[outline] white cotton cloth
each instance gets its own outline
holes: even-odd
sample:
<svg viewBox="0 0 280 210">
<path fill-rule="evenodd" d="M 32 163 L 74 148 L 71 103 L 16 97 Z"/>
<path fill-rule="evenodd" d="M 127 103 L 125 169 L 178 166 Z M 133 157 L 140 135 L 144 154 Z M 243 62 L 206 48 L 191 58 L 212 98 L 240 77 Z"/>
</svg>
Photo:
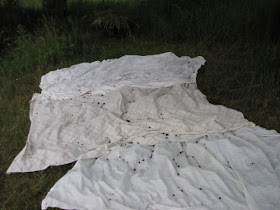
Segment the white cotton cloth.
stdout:
<svg viewBox="0 0 280 210">
<path fill-rule="evenodd" d="M 40 86 L 42 90 L 41 94 L 34 94 L 30 106 L 30 114 L 31 126 L 26 145 L 14 160 L 6 173 L 27 172 L 42 170 L 52 165 L 60 165 L 77 161 L 75 167 L 52 188 L 42 203 L 42 208 L 53 207 L 72 209 L 211 209 L 278 209 L 280 198 L 279 175 L 280 137 L 277 132 L 263 129 L 246 120 L 241 112 L 218 105 L 211 105 L 202 93 L 197 89 L 196 78 L 198 70 L 206 61 L 201 57 L 191 58 L 186 56 L 178 57 L 172 53 L 144 56 L 124 56 L 118 59 L 79 64 L 68 68 L 50 72 L 42 77 Z"/>
<path fill-rule="evenodd" d="M 196 76 L 199 68 L 205 63 L 205 59 L 200 56 L 193 58 L 187 57 L 189 56 L 178 57 L 172 53 L 163 53 L 163 54 L 147 56 L 139 56 L 127 55 L 117 59 L 106 60 L 101 62 L 97 61 L 92 63 L 84 63 L 72 66 L 72 67 L 51 72 L 42 77 L 40 87 L 42 90 L 42 98 L 49 99 L 66 99 L 82 95 L 89 92 L 93 94 L 100 93 L 106 93 L 112 90 L 125 86 L 130 86 L 144 88 L 152 88 L 167 87 L 178 84 L 184 84 L 196 83 Z"/>
<path fill-rule="evenodd" d="M 191 139 L 195 136 L 199 136 L 215 132 L 225 132 L 247 126 L 254 125 L 245 119 L 241 113 L 227 108 L 223 106 L 216 106 L 208 103 L 203 94 L 198 90 L 194 84 L 185 85 L 185 84 L 169 87 L 165 87 L 153 89 L 147 89 L 131 87 L 126 86 L 112 91 L 104 96 L 99 95 L 87 94 L 69 99 L 63 100 L 58 100 L 42 99 L 42 95 L 35 94 L 31 102 L 30 116 L 31 122 L 31 126 L 26 146 L 16 158 L 8 170 L 8 173 L 13 172 L 25 172 L 41 170 L 46 168 L 51 165 L 59 165 L 69 163 L 82 158 L 98 157 L 105 154 L 119 145 L 130 143 L 154 144 L 160 141 L 184 139 Z M 164 136 L 160 133 L 167 131 L 171 134 L 178 134 L 178 138 Z"/>
<path fill-rule="evenodd" d="M 162 141 L 153 146 L 143 145 L 129 145 L 120 147 L 108 154 L 96 159 L 84 159 L 77 162 L 73 169 L 57 182 L 42 202 L 42 209 L 49 207 L 59 207 L 65 209 L 89 209 L 93 210 L 106 209 L 200 209 L 218 210 L 233 209 L 243 210 L 272 209 L 279 210 L 280 202 L 280 186 L 279 182 L 280 172 L 279 152 L 280 148 L 280 135 L 275 132 L 266 130 L 259 127 L 252 128 L 242 128 L 232 132 L 212 134 L 186 141 Z"/>
</svg>

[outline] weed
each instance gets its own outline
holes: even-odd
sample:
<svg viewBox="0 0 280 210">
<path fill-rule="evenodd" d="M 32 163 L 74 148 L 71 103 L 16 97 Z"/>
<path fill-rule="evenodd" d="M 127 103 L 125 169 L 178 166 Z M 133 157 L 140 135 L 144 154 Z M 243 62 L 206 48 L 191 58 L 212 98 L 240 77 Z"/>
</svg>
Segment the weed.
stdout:
<svg viewBox="0 0 280 210">
<path fill-rule="evenodd" d="M 132 32 L 131 28 L 137 26 L 137 24 L 136 24 L 127 17 L 119 14 L 112 10 L 113 9 L 108 9 L 110 10 L 103 11 L 99 14 L 92 24 L 93 25 L 100 28 L 105 31 L 105 32 L 111 36 L 117 36 L 124 37 L 131 36 Z"/>
</svg>

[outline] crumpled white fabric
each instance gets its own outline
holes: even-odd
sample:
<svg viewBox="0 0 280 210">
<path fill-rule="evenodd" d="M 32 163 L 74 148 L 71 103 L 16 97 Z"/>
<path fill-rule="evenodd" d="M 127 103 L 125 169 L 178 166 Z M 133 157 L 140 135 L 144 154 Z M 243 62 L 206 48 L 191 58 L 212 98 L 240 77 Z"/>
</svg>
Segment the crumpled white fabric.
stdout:
<svg viewBox="0 0 280 210">
<path fill-rule="evenodd" d="M 74 168 L 53 187 L 42 203 L 42 208 L 55 207 L 74 209 L 276 209 L 280 206 L 279 167 L 280 137 L 278 133 L 263 129 L 246 120 L 240 112 L 225 107 L 210 104 L 196 86 L 197 70 L 206 62 L 202 57 L 178 57 L 172 53 L 144 56 L 124 56 L 118 59 L 79 64 L 72 67 L 51 72 L 42 77 L 40 86 L 42 90 L 41 94 L 34 94 L 30 107 L 31 126 L 26 145 L 13 162 L 6 173 L 40 171 L 51 165 L 60 165 L 78 160 Z"/>
<path fill-rule="evenodd" d="M 42 202 L 42 209 L 49 207 L 59 207 L 65 209 L 167 209 L 209 209 L 213 210 L 236 209 L 241 210 L 250 209 L 254 210 L 261 209 L 279 209 L 280 203 L 280 187 L 279 183 L 280 173 L 279 153 L 280 147 L 279 134 L 259 127 L 243 128 L 233 132 L 209 134 L 205 136 L 186 141 L 162 141 L 153 146 L 141 145 L 122 146 L 108 154 L 96 159 L 84 159 L 77 162 L 73 169 L 57 182 Z M 276 148 L 271 147 L 274 143 Z"/>
<path fill-rule="evenodd" d="M 51 72 L 42 77 L 40 87 L 42 90 L 42 98 L 55 100 L 72 98 L 73 97 L 80 96 L 89 92 L 93 94 L 103 93 L 107 93 L 120 87 L 129 86 L 144 88 L 150 88 L 167 87 L 178 84 L 184 84 L 196 83 L 196 76 L 199 68 L 205 63 L 205 59 L 200 56 L 193 58 L 187 56 L 179 57 L 172 53 L 163 53 L 163 54 L 147 56 L 139 56 L 127 55 L 117 59 L 106 60 L 101 62 L 97 61 L 92 63 L 84 63 L 72 66 L 72 67 Z"/>
</svg>

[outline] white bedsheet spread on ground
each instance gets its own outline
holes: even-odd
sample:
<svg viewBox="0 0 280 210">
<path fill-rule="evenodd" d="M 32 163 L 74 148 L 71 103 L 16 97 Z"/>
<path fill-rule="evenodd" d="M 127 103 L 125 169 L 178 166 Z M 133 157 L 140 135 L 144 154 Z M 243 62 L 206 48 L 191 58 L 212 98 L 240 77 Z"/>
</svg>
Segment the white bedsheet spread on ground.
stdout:
<svg viewBox="0 0 280 210">
<path fill-rule="evenodd" d="M 196 86 L 197 70 L 206 62 L 202 57 L 178 57 L 170 53 L 148 56 L 125 56 L 118 59 L 76 65 L 69 68 L 51 72 L 42 77 L 41 84 L 42 93 L 33 95 L 30 112 L 31 126 L 26 146 L 14 160 L 6 173 L 40 171 L 51 165 L 60 165 L 79 160 L 76 164 L 50 191 L 42 203 L 42 208 L 53 207 L 72 209 L 250 209 L 280 209 L 280 134 L 261 128 L 246 120 L 240 112 L 225 107 L 210 104 Z"/>
</svg>

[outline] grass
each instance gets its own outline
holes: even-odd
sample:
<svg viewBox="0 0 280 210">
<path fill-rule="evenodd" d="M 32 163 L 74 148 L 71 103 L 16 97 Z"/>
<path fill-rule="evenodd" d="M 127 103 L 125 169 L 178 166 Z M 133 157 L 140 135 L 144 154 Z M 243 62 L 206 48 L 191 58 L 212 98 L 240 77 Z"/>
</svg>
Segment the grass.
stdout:
<svg viewBox="0 0 280 210">
<path fill-rule="evenodd" d="M 274 1 L 249 0 L 245 2 L 240 0 L 230 2 L 225 0 L 201 0 L 197 1 L 169 0 L 156 0 L 132 2 L 120 1 L 78 1 L 68 1 L 69 15 L 63 19 L 49 16 L 46 12 L 42 12 L 39 1 L 22 0 L 15 6 L 7 7 L 4 1 L 0 1 L 2 16 L 13 17 L 0 20 L 0 130 L 0 166 L 0 209 L 39 209 L 41 201 L 54 183 L 68 171 L 74 164 L 69 164 L 65 166 L 52 167 L 42 172 L 6 175 L 5 172 L 13 159 L 24 146 L 29 130 L 29 102 L 34 92 L 40 92 L 39 85 L 41 76 L 52 70 L 66 67 L 82 62 L 89 62 L 111 58 L 116 58 L 126 54 L 137 54 L 142 55 L 153 54 L 171 51 L 179 56 L 186 55 L 193 56 L 202 55 L 207 61 L 206 65 L 199 71 L 198 80 L 198 87 L 207 97 L 211 103 L 224 105 L 243 112 L 246 118 L 263 127 L 280 131 L 280 53 L 279 31 L 275 30 L 275 25 L 278 17 L 276 12 L 279 5 L 274 5 Z M 93 26 L 94 20 L 109 14 L 125 17 L 134 24 L 128 25 L 131 32 L 130 37 L 121 32 L 122 28 L 107 32 L 105 28 Z"/>
</svg>

